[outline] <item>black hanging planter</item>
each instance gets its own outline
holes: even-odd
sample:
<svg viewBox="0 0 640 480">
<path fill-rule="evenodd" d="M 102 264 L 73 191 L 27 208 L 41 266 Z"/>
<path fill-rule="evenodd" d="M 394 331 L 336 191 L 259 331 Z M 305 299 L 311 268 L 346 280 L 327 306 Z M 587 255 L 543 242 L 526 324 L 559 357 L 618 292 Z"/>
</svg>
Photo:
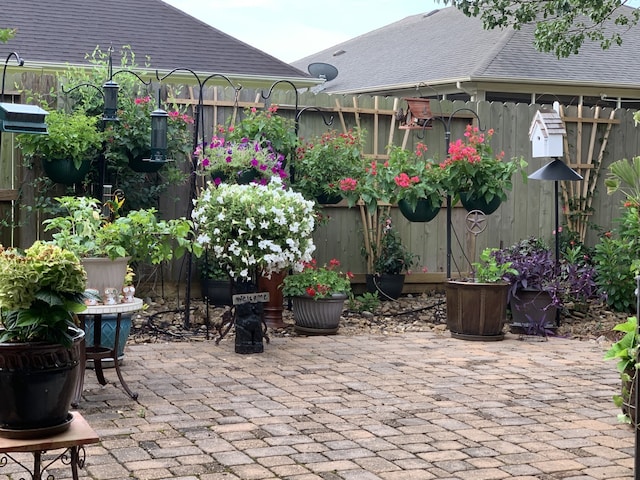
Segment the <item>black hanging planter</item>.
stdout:
<svg viewBox="0 0 640 480">
<path fill-rule="evenodd" d="M 42 159 L 42 166 L 45 173 L 53 182 L 71 186 L 84 180 L 91 167 L 91 160 L 83 160 L 79 168 L 76 167 L 74 161 L 71 159 L 58 159 L 52 160 Z"/>
<path fill-rule="evenodd" d="M 64 431 L 69 427 L 72 417 L 69 411 L 79 381 L 84 373 L 83 355 L 85 333 L 80 329 L 73 329 L 74 338 L 72 346 L 67 348 L 61 345 L 38 342 L 32 343 L 0 343 L 0 425 L 0 437 L 25 439 L 43 437 Z"/>
</svg>

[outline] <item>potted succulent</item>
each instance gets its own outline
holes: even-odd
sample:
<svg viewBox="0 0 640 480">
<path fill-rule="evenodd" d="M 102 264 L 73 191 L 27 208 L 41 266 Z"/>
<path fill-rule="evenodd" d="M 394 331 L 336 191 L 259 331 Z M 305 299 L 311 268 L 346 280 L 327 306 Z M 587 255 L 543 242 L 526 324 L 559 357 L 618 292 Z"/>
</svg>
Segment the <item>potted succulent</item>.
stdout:
<svg viewBox="0 0 640 480">
<path fill-rule="evenodd" d="M 80 111 L 71 113 L 55 110 L 49 113 L 46 121 L 49 133 L 44 135 L 21 134 L 17 136 L 18 144 L 27 160 L 40 160 L 45 173 L 55 182 L 67 185 L 72 185 L 83 180 L 100 151 L 104 137 L 98 125 L 98 117 L 92 117 Z"/>
<path fill-rule="evenodd" d="M 470 280 L 447 280 L 446 286 L 447 325 L 452 337 L 465 340 L 498 341 L 504 338 L 503 328 L 506 321 L 507 299 L 509 284 L 506 280 L 507 275 L 517 273 L 509 262 L 499 263 L 493 254 L 496 249 L 487 248 L 480 254 L 480 262 L 473 263 L 474 277 Z"/>
<path fill-rule="evenodd" d="M 293 188 L 300 192 L 308 199 L 313 199 L 322 204 L 334 204 L 342 200 L 339 185 L 340 179 L 356 176 L 363 170 L 362 143 L 362 133 L 358 130 L 350 130 L 345 133 L 339 133 L 334 129 L 305 142 L 298 148 L 294 165 L 295 174 Z"/>
<path fill-rule="evenodd" d="M 393 174 L 398 202 L 398 206 L 403 216 L 410 221 L 419 222 L 429 222 L 439 213 L 445 193 L 444 188 L 444 178 L 445 172 L 435 161 L 423 158 L 427 148 L 423 143 L 418 143 L 415 152 L 396 146 L 390 147 L 389 152 L 388 167 Z"/>
<path fill-rule="evenodd" d="M 31 436 L 44 436 L 67 429 L 72 418 L 69 411 L 79 380 L 84 373 L 82 367 L 84 332 L 76 327 L 77 314 L 85 309 L 84 298 L 86 275 L 79 260 L 74 253 L 54 245 L 37 242 L 24 251 L 0 247 L 0 389 L 0 436 L 25 438 Z"/>
<path fill-rule="evenodd" d="M 525 182 L 526 178 L 525 170 L 527 163 L 521 158 L 504 161 L 504 152 L 495 155 L 489 143 L 494 132 L 491 128 L 485 135 L 476 127 L 468 125 L 464 134 L 465 140 L 459 139 L 449 144 L 448 157 L 440 166 L 445 170 L 445 185 L 447 193 L 452 196 L 454 203 L 460 200 L 462 204 L 468 211 L 479 210 L 488 215 L 494 212 L 506 198 L 506 192 L 512 190 L 512 175 L 520 169 Z"/>
<path fill-rule="evenodd" d="M 320 266 L 315 259 L 303 263 L 302 271 L 285 277 L 283 281 L 282 290 L 284 295 L 293 299 L 293 312 L 296 330 L 308 334 L 332 334 L 337 332 L 344 303 L 351 294 L 351 287 L 350 280 L 353 276 L 350 272 L 344 273 L 339 270 L 340 263 L 337 259 L 333 259 L 327 264 Z"/>
<path fill-rule="evenodd" d="M 627 318 L 626 322 L 618 324 L 614 327 L 614 331 L 619 332 L 623 335 L 614 343 L 611 346 L 604 356 L 604 360 L 617 360 L 617 369 L 619 373 L 621 381 L 621 393 L 614 395 L 613 399 L 616 406 L 622 409 L 622 413 L 618 417 L 620 421 L 636 426 L 636 415 L 635 408 L 637 392 L 635 390 L 637 379 L 637 369 L 638 347 L 640 344 L 640 336 L 638 333 L 637 316 Z"/>
</svg>

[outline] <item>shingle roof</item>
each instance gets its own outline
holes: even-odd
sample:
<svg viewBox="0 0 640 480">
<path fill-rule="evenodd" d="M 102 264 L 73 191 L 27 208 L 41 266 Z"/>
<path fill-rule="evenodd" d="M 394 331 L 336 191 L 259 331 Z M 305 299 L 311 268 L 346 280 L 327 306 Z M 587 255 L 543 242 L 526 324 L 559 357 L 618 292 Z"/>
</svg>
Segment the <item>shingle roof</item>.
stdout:
<svg viewBox="0 0 640 480">
<path fill-rule="evenodd" d="M 4 28 L 17 28 L 17 35 L 6 44 L 0 44 L 0 51 L 17 51 L 28 63 L 87 64 L 84 54 L 91 53 L 98 45 L 105 53 L 111 44 L 116 52 L 124 45 L 130 45 L 137 58 L 137 63 L 143 66 L 145 56 L 151 56 L 151 69 L 170 70 L 179 66 L 201 72 L 295 78 L 308 76 L 304 72 L 230 36 L 159 0 L 3 0 L 0 9 L 0 25 Z M 119 58 L 114 57 L 114 65 L 119 64 Z"/>
<path fill-rule="evenodd" d="M 467 17 L 453 6 L 424 14 L 414 15 L 291 63 L 304 71 L 311 62 L 330 63 L 339 69 L 338 77 L 325 85 L 328 92 L 374 91 L 378 86 L 382 91 L 386 87 L 423 83 L 432 84 L 460 81 L 500 80 L 567 81 L 579 83 L 598 83 L 622 85 L 636 85 L 640 82 L 639 73 L 640 27 L 635 27 L 623 34 L 623 47 L 613 46 L 604 52 L 596 43 L 586 43 L 579 55 L 559 60 L 553 55 L 536 51 L 533 45 L 533 26 L 526 26 L 519 30 L 506 29 L 484 30 L 480 19 Z"/>
</svg>

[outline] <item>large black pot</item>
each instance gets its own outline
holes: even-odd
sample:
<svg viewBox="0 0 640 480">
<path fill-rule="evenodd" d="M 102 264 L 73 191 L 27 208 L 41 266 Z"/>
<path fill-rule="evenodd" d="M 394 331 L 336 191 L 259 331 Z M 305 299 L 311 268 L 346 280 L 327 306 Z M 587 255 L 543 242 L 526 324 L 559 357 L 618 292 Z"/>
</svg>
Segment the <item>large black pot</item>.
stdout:
<svg viewBox="0 0 640 480">
<path fill-rule="evenodd" d="M 79 381 L 84 373 L 82 362 L 84 350 L 84 330 L 73 329 L 74 341 L 69 349 L 57 344 L 37 343 L 0 343 L 0 437 L 15 438 L 38 438 L 61 432 L 68 428 L 72 417 L 69 411 Z"/>
<path fill-rule="evenodd" d="M 379 298 L 382 300 L 396 300 L 401 296 L 404 285 L 405 275 L 403 274 L 385 274 L 367 274 L 365 278 L 366 282 L 367 291 L 371 293 L 378 293 Z"/>
<path fill-rule="evenodd" d="M 201 283 L 201 295 L 203 299 L 207 299 L 209 304 L 217 306 L 232 306 L 231 280 L 229 279 L 222 280 L 205 278 L 201 277 L 200 281 Z"/>
</svg>

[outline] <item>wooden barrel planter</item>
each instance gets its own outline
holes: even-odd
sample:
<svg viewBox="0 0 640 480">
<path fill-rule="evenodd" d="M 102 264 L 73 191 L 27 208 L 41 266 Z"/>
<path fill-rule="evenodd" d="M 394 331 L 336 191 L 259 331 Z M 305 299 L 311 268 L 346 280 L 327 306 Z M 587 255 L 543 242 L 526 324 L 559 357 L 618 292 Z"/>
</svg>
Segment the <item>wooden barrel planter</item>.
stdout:
<svg viewBox="0 0 640 480">
<path fill-rule="evenodd" d="M 446 287 L 447 325 L 452 337 L 465 340 L 486 341 L 498 341 L 504 339 L 503 329 L 506 319 L 507 296 L 509 287 L 509 283 L 485 283 L 458 281 L 447 281 Z"/>
</svg>

